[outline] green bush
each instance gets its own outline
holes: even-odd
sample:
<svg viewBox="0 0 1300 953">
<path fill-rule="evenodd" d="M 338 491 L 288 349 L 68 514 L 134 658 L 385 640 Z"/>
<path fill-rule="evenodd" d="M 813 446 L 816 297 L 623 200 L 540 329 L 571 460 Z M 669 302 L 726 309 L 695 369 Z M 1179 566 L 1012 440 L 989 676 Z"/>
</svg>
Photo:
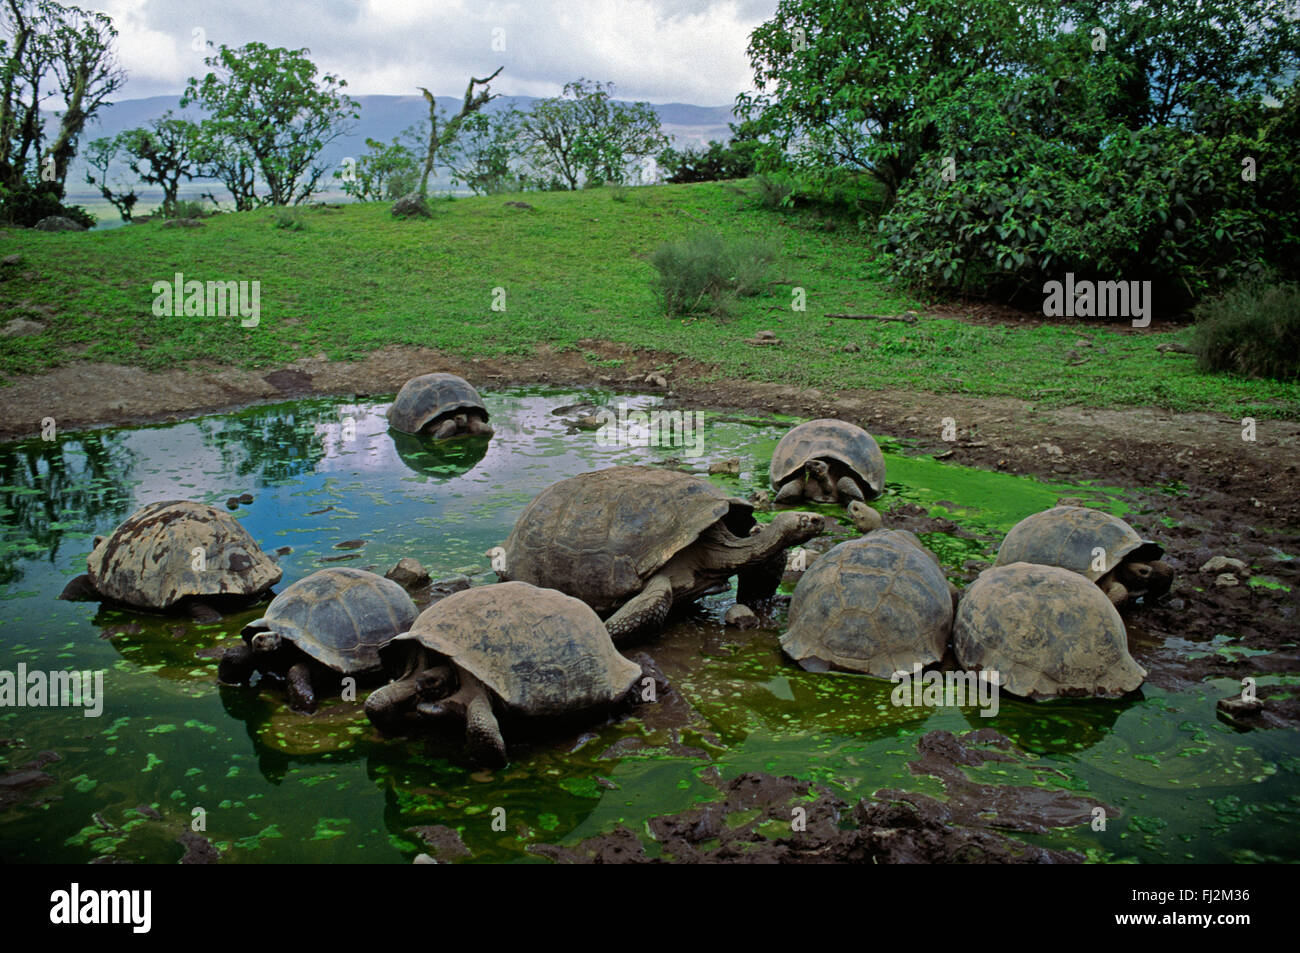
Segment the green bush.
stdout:
<svg viewBox="0 0 1300 953">
<path fill-rule="evenodd" d="M 1232 276 L 1291 266 L 1300 246 L 1300 208 L 1288 192 L 1300 154 L 1295 118 L 1298 96 L 1294 88 L 1282 108 L 1241 101 L 1209 106 L 1190 128 L 1167 126 L 1130 131 L 1096 114 L 1113 92 L 1113 77 L 1099 73 L 1068 81 L 1037 78 L 1006 86 L 973 84 L 960 115 L 940 124 L 943 148 L 925 155 L 878 227 L 893 272 L 908 282 L 940 293 L 977 293 L 1028 304 L 1040 297 L 1044 281 L 1062 279 L 1065 273 L 1112 280 L 1152 280 L 1157 311 L 1174 314 L 1227 285 Z M 1258 164 L 1258 181 L 1242 177 L 1244 157 Z"/>
<path fill-rule="evenodd" d="M 170 219 L 197 219 L 205 217 L 206 212 L 202 202 L 188 200 L 177 200 L 170 208 L 164 207 L 162 211 L 163 217 Z"/>
<path fill-rule="evenodd" d="M 273 218 L 273 223 L 276 228 L 297 231 L 305 230 L 306 225 L 298 211 L 289 209 L 282 209 L 275 212 Z"/>
<path fill-rule="evenodd" d="M 64 205 L 62 201 L 64 194 L 63 188 L 55 182 L 41 182 L 34 185 L 25 180 L 11 189 L 0 185 L 0 220 L 18 227 L 32 227 L 45 218 L 51 216 L 66 217 L 88 229 L 92 228 L 98 223 L 94 216 L 81 207 Z"/>
<path fill-rule="evenodd" d="M 1257 279 L 1241 283 L 1222 295 L 1202 302 L 1195 310 L 1197 321 L 1193 346 L 1200 369 L 1209 372 L 1233 372 L 1247 376 L 1290 381 L 1300 377 L 1300 285 L 1293 283 L 1272 284 Z"/>
<path fill-rule="evenodd" d="M 773 209 L 790 206 L 793 202 L 796 189 L 794 181 L 787 175 L 782 173 L 759 174 L 754 179 L 758 204 L 764 208 Z"/>
<path fill-rule="evenodd" d="M 770 263 L 776 258 L 776 245 L 769 239 L 728 239 L 716 234 L 702 233 L 677 242 L 662 245 L 652 254 L 652 264 L 657 269 L 656 291 L 667 314 L 710 313 L 725 316 L 730 314 L 735 297 L 755 295 L 762 289 Z"/>
</svg>

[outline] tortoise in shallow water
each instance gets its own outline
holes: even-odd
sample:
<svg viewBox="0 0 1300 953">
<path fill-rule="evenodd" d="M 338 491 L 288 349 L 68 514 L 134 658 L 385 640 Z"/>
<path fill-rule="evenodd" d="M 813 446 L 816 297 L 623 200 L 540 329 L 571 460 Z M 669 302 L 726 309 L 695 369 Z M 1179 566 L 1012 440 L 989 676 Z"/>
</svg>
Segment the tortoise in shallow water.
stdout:
<svg viewBox="0 0 1300 953">
<path fill-rule="evenodd" d="M 244 643 L 229 648 L 219 664 L 219 680 L 235 684 L 247 682 L 255 670 L 284 680 L 292 709 L 314 712 L 318 696 L 337 689 L 344 675 L 361 681 L 383 675 L 378 649 L 398 634 L 407 631 L 417 617 L 417 608 L 401 585 L 373 573 L 348 567 L 322 569 L 294 583 L 273 599 L 264 616 L 242 629 Z"/>
<path fill-rule="evenodd" d="M 832 668 L 888 678 L 899 672 L 940 661 L 945 654 L 952 624 L 953 606 L 949 585 L 936 560 L 909 531 L 879 530 L 836 545 L 815 562 L 798 582 L 789 607 L 789 627 L 780 639 L 783 650 L 806 670 L 823 671 Z"/>
<path fill-rule="evenodd" d="M 1160 596 L 1169 590 L 1173 576 L 1172 568 L 1160 560 L 1164 550 L 1157 543 L 1145 540 L 1124 520 L 1099 510 L 1078 506 L 1060 506 L 1031 515 L 1020 522 L 1005 536 L 994 565 L 1022 562 L 1061 567 L 1079 573 L 1098 585 L 1118 607 L 1140 596 Z"/>
<path fill-rule="evenodd" d="M 390 427 L 400 432 L 414 435 L 425 434 L 440 439 L 462 434 L 490 436 L 494 429 L 488 424 L 489 414 L 477 391 L 461 377 L 447 373 L 430 373 L 410 379 L 403 385 L 387 414 Z"/>
<path fill-rule="evenodd" d="M 87 573 L 71 581 L 60 597 L 73 600 L 102 599 L 141 609 L 172 611 L 186 609 L 203 619 L 215 615 L 212 604 L 228 606 L 256 601 L 281 579 L 282 571 L 232 516 L 213 507 L 190 501 L 166 501 L 146 505 L 133 514 L 106 537 L 97 537 L 87 560 Z"/>
<path fill-rule="evenodd" d="M 986 569 L 967 589 L 959 605 L 953 627 L 953 649 L 960 664 L 966 669 L 995 672 L 1002 689 L 1012 694 L 1032 698 L 1075 696 L 1117 697 L 1140 687 L 1146 673 L 1129 654 L 1125 626 L 1116 608 L 1099 589 L 1080 574 L 1058 567 L 1019 562 Z"/>
<path fill-rule="evenodd" d="M 502 580 L 518 580 L 578 597 L 607 619 L 608 632 L 618 644 L 662 625 L 673 605 L 682 605 L 721 587 L 732 574 L 739 574 L 741 603 L 766 598 L 774 592 L 784 569 L 785 550 L 823 532 L 824 520 L 818 514 L 791 512 L 778 514 L 769 524 L 756 524 L 750 503 L 725 494 L 706 479 L 679 471 L 642 467 L 614 467 L 562 480 L 543 491 L 524 509 L 506 542 L 494 558 L 494 566 Z"/>
<path fill-rule="evenodd" d="M 884 491 L 885 465 L 883 456 L 874 439 L 862 428 L 838 419 L 817 419 L 798 425 L 785 434 L 774 451 L 770 466 L 770 476 L 773 487 L 777 488 L 775 503 L 790 503 L 803 499 L 811 501 L 847 504 L 853 500 L 864 501 L 878 496 Z"/>
<path fill-rule="evenodd" d="M 642 674 L 641 667 L 620 655 L 597 614 L 583 602 L 552 589 L 542 589 L 520 582 L 507 582 L 460 591 L 425 609 L 411 628 L 381 649 L 384 660 L 400 677 L 369 695 L 365 707 L 368 717 L 383 730 L 398 732 L 450 720 L 464 723 L 468 748 L 476 760 L 499 765 L 507 760 L 498 716 L 555 717 L 613 704 L 627 697 Z"/>
</svg>

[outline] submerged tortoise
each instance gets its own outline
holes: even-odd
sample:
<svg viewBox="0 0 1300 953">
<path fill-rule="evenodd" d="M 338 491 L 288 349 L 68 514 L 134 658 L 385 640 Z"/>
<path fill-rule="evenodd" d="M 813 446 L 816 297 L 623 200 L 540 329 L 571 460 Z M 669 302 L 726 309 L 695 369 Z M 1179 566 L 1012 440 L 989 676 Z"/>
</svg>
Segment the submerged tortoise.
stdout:
<svg viewBox="0 0 1300 953">
<path fill-rule="evenodd" d="M 190 501 L 166 501 L 146 505 L 134 513 L 106 537 L 97 537 L 87 560 L 87 573 L 72 579 L 60 597 L 72 600 L 102 599 L 136 608 L 161 611 L 187 610 L 202 620 L 217 616 L 214 604 L 227 608 L 256 601 L 281 579 L 282 571 L 232 516 L 211 506 Z"/>
<path fill-rule="evenodd" d="M 1077 696 L 1116 697 L 1138 689 L 1147 674 L 1129 654 L 1125 626 L 1116 608 L 1097 587 L 1079 574 L 1063 568 L 1022 562 L 988 568 L 968 587 L 958 607 L 953 629 L 953 648 L 960 665 L 991 681 L 994 672 L 1003 691 L 1030 698 Z"/>
<path fill-rule="evenodd" d="M 467 746 L 477 761 L 499 765 L 507 760 L 498 716 L 554 717 L 613 704 L 627 697 L 642 674 L 641 667 L 619 654 L 599 617 L 585 603 L 552 589 L 542 589 L 520 582 L 507 582 L 462 590 L 425 609 L 410 629 L 382 648 L 383 661 L 400 677 L 369 695 L 365 708 L 368 717 L 382 730 L 395 732 L 449 721 L 464 722 Z"/>
<path fill-rule="evenodd" d="M 789 627 L 779 640 L 786 653 L 808 671 L 839 669 L 889 678 L 899 671 L 910 672 L 915 664 L 925 666 L 941 660 L 946 651 L 953 619 L 953 601 L 949 584 L 937 562 L 914 535 L 907 531 L 881 530 L 838 544 L 819 558 L 800 579 L 789 606 Z"/>
<path fill-rule="evenodd" d="M 1020 522 L 1005 536 L 994 565 L 1022 562 L 1061 567 L 1079 573 L 1098 585 L 1117 607 L 1140 596 L 1160 596 L 1169 590 L 1173 576 L 1173 570 L 1161 560 L 1163 549 L 1157 543 L 1145 540 L 1124 520 L 1099 510 L 1077 506 L 1060 506 L 1031 515 Z"/>
<path fill-rule="evenodd" d="M 247 625 L 241 632 L 245 643 L 230 647 L 220 661 L 219 680 L 234 684 L 247 682 L 255 670 L 284 680 L 292 709 L 312 712 L 320 695 L 337 690 L 344 675 L 361 681 L 383 675 L 378 648 L 398 634 L 407 631 L 417 616 L 416 606 L 401 585 L 373 573 L 348 567 L 322 569 L 294 583 L 273 599 L 263 617 Z"/>
<path fill-rule="evenodd" d="M 884 491 L 885 461 L 876 441 L 862 428 L 838 419 L 817 419 L 798 425 L 785 434 L 774 451 L 770 466 L 770 476 L 773 487 L 778 489 L 774 503 L 790 503 L 801 500 L 846 504 L 853 500 L 865 501 L 879 496 Z"/>
<path fill-rule="evenodd" d="M 403 385 L 387 414 L 390 427 L 400 432 L 414 435 L 425 434 L 440 439 L 462 434 L 491 435 L 494 429 L 488 424 L 489 414 L 477 391 L 461 377 L 447 373 L 430 373 L 410 379 Z"/>
<path fill-rule="evenodd" d="M 493 550 L 495 569 L 502 580 L 519 580 L 580 598 L 606 619 L 609 634 L 619 643 L 661 626 L 673 605 L 683 605 L 721 586 L 732 574 L 739 574 L 741 603 L 766 598 L 774 592 L 784 569 L 786 549 L 822 533 L 825 521 L 818 514 L 790 512 L 778 514 L 769 524 L 756 524 L 750 503 L 727 495 L 704 478 L 677 471 L 643 467 L 614 467 L 562 480 L 543 491 L 524 509 L 504 546 Z"/>
</svg>

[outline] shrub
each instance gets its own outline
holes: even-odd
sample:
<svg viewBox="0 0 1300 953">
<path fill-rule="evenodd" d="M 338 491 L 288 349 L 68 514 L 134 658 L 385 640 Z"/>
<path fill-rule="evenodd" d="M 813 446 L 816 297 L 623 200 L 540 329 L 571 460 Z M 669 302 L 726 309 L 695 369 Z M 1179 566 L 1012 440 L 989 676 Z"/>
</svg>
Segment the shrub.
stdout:
<svg viewBox="0 0 1300 953">
<path fill-rule="evenodd" d="M 762 174 L 755 177 L 756 197 L 760 206 L 769 209 L 774 209 L 791 205 L 795 192 L 795 184 L 789 176 L 781 173 L 773 174 Z"/>
<path fill-rule="evenodd" d="M 735 296 L 754 296 L 762 287 L 769 265 L 776 256 L 776 245 L 769 239 L 728 239 L 716 234 L 702 233 L 677 242 L 661 245 L 652 256 L 652 263 L 658 272 L 656 290 L 667 314 L 711 313 L 724 316 L 730 314 Z"/>
<path fill-rule="evenodd" d="M 64 205 L 62 201 L 64 193 L 60 185 L 53 182 L 42 182 L 34 185 L 24 180 L 11 189 L 0 185 L 0 220 L 19 227 L 32 227 L 45 218 L 51 216 L 63 216 L 89 229 L 97 224 L 96 218 L 82 207 Z"/>
<path fill-rule="evenodd" d="M 1236 285 L 1221 296 L 1203 301 L 1194 311 L 1197 321 L 1193 346 L 1200 370 L 1210 372 L 1233 372 L 1248 376 L 1290 381 L 1300 377 L 1300 285 L 1293 283 L 1271 284 L 1259 278 Z"/>
<path fill-rule="evenodd" d="M 183 200 L 178 200 L 169 208 L 165 206 L 162 210 L 163 217 L 171 219 L 198 219 L 204 217 L 206 213 L 203 204 L 197 201 Z"/>
<path fill-rule="evenodd" d="M 273 217 L 273 224 L 278 229 L 285 229 L 293 231 L 300 231 L 305 229 L 306 225 L 301 216 L 296 210 L 285 209 L 281 209 L 276 211 Z"/>
<path fill-rule="evenodd" d="M 726 143 L 711 140 L 706 148 L 698 149 L 689 148 L 679 151 L 668 147 L 656 158 L 667 183 L 688 183 L 746 178 L 755 172 L 755 154 L 758 144 L 756 140 L 742 138 Z"/>
</svg>

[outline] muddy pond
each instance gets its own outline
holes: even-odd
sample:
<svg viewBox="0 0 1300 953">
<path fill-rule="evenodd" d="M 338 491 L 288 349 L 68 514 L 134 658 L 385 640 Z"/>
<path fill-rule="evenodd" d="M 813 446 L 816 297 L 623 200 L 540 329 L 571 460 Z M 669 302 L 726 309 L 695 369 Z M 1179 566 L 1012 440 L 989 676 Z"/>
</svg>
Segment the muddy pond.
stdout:
<svg viewBox="0 0 1300 953">
<path fill-rule="evenodd" d="M 546 862 L 531 846 L 574 844 L 624 825 L 654 851 L 650 820 L 719 799 L 718 782 L 755 771 L 810 781 L 850 803 L 884 790 L 948 797 L 943 781 L 913 768 L 918 740 L 934 732 L 992 728 L 1015 744 L 1016 756 L 960 768 L 975 785 L 1062 792 L 1109 806 L 1105 827 L 1066 812 L 1033 832 L 1008 824 L 1015 838 L 1100 861 L 1150 862 L 1300 860 L 1300 741 L 1293 730 L 1237 732 L 1216 717 L 1215 702 L 1236 686 L 1223 678 L 1180 693 L 1148 685 L 1126 701 L 1027 703 L 1004 697 L 994 718 L 972 708 L 894 706 L 889 682 L 858 676 L 804 672 L 779 651 L 786 607 L 777 598 L 756 630 L 727 629 L 722 620 L 735 592 L 710 596 L 642 646 L 673 687 L 673 703 L 531 742 L 502 770 L 484 771 L 465 761 L 455 739 L 385 739 L 365 719 L 360 702 L 326 701 L 315 716 L 291 713 L 278 691 L 216 684 L 217 657 L 257 608 L 208 624 L 56 599 L 68 581 L 84 569 L 91 542 L 147 502 L 185 498 L 222 506 L 231 496 L 253 495 L 233 513 L 268 553 L 281 549 L 282 587 L 326 565 L 386 570 L 404 556 L 417 558 L 435 579 L 465 573 L 476 585 L 495 581 L 485 551 L 503 541 L 525 503 L 555 480 L 616 463 L 671 465 L 705 474 L 711 461 L 739 458 L 739 474 L 708 477 L 741 498 L 767 485 L 767 461 L 791 419 L 705 411 L 702 457 L 671 447 L 606 447 L 555 409 L 583 402 L 651 410 L 661 398 L 586 390 L 522 389 L 484 394 L 497 435 L 432 448 L 387 430 L 387 401 L 315 399 L 154 427 L 95 431 L 0 446 L 0 669 L 103 671 L 102 713 L 55 707 L 0 708 L 0 859 L 7 862 L 180 861 L 196 817 L 203 818 L 202 837 L 223 862 L 407 862 L 428 848 L 420 829 L 449 827 L 461 840 L 444 860 Z M 991 561 L 1001 536 L 1017 521 L 1069 495 L 1123 516 L 1139 505 L 1120 488 L 1059 484 L 945 464 L 884 440 L 888 472 L 881 512 L 910 504 L 956 530 L 921 533 L 957 582 L 969 578 L 971 561 Z M 841 509 L 813 506 L 832 520 L 832 542 L 856 533 Z"/>
</svg>

